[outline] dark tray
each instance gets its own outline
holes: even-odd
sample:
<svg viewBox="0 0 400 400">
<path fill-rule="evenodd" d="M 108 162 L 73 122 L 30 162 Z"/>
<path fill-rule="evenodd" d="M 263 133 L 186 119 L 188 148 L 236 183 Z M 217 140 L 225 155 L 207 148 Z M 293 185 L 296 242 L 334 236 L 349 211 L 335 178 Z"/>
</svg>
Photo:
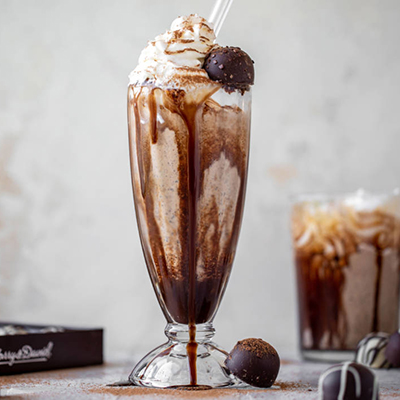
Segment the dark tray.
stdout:
<svg viewBox="0 0 400 400">
<path fill-rule="evenodd" d="M 48 370 L 103 364 L 103 329 L 97 328 L 86 328 L 54 327 L 47 325 L 38 325 L 4 322 L 0 322 L 0 331 L 4 331 L 5 327 L 9 326 L 20 327 L 11 334 L 0 335 L 0 375 L 7 375 Z"/>
</svg>

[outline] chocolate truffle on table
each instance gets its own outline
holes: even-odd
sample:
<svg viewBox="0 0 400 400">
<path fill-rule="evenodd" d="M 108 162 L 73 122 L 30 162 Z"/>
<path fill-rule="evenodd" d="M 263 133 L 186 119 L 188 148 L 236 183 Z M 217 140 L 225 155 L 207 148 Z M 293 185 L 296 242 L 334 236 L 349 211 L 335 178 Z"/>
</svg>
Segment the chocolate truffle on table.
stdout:
<svg viewBox="0 0 400 400">
<path fill-rule="evenodd" d="M 239 341 L 230 353 L 225 361 L 225 365 L 229 369 L 231 373 L 244 382 L 256 387 L 268 388 L 274 383 L 279 371 L 280 365 L 280 359 L 278 354 L 274 348 L 269 344 L 261 339 L 250 338 Z"/>
<path fill-rule="evenodd" d="M 359 342 L 356 351 L 356 356 L 355 361 L 362 364 L 372 368 L 390 368 L 390 362 L 386 359 L 385 352 L 389 340 L 389 336 L 387 333 L 379 332 L 374 332 L 369 334 Z"/>
<path fill-rule="evenodd" d="M 386 348 L 385 355 L 387 359 L 391 364 L 393 367 L 398 368 L 400 367 L 400 332 L 394 332 L 390 337 Z"/>
<path fill-rule="evenodd" d="M 205 69 L 210 79 L 222 83 L 223 87 L 229 92 L 238 89 L 244 91 L 249 89 L 254 83 L 254 63 L 248 54 L 238 47 L 216 47 L 208 54 L 205 60 L 203 68 Z"/>
<path fill-rule="evenodd" d="M 379 385 L 376 376 L 369 368 L 357 363 L 346 362 L 341 364 L 337 364 L 327 369 L 319 378 L 319 400 L 379 400 Z"/>
</svg>

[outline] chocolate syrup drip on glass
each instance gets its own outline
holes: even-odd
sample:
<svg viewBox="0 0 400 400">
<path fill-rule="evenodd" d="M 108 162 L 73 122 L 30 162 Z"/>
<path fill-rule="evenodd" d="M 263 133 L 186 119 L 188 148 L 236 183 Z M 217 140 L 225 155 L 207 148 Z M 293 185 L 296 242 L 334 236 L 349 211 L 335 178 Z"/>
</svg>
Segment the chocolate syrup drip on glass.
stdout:
<svg viewBox="0 0 400 400">
<path fill-rule="evenodd" d="M 203 99 L 196 98 L 196 102 L 185 101 L 185 93 L 178 90 L 162 90 L 157 88 L 143 87 L 135 92 L 130 86 L 128 102 L 131 112 L 128 111 L 132 180 L 140 238 L 151 280 L 159 302 L 168 322 L 188 325 L 189 339 L 186 348 L 189 363 L 190 385 L 197 386 L 196 360 L 197 356 L 196 325 L 212 322 L 227 283 L 232 265 L 240 229 L 244 202 L 247 173 L 249 129 L 249 115 L 236 107 L 216 105 L 210 108 L 207 104 L 216 89 L 209 91 L 203 95 Z M 158 198 L 152 191 L 152 180 L 156 174 L 163 173 L 154 169 L 152 148 L 157 150 L 158 143 L 173 132 L 180 163 L 175 171 L 179 198 L 179 208 L 174 215 L 179 227 L 178 234 L 170 235 L 168 240 L 178 244 L 183 252 L 168 253 L 165 235 L 161 230 Z M 204 193 L 208 184 L 204 175 L 220 157 L 228 160 L 230 165 L 238 174 L 239 186 L 236 198 L 232 200 L 234 213 L 227 223 L 220 219 L 227 212 L 226 204 L 214 195 L 207 197 Z M 203 232 L 204 225 L 215 227 L 214 237 L 205 244 L 204 239 L 209 232 Z M 205 197 L 213 204 L 207 206 L 207 212 L 199 208 L 200 199 Z M 233 118 L 233 126 L 223 123 L 227 117 Z M 224 176 L 221 170 L 218 180 Z M 135 121 L 130 120 L 132 114 Z M 163 185 L 162 190 L 168 191 Z"/>
<path fill-rule="evenodd" d="M 196 272 L 197 260 L 196 253 L 197 245 L 196 247 L 197 207 L 199 194 L 200 174 L 201 176 L 200 164 L 199 143 L 196 120 L 196 115 L 201 106 L 193 106 L 185 108 L 183 113 L 189 132 L 188 148 L 189 190 L 189 227 L 188 231 L 189 267 L 189 294 L 188 305 L 189 341 L 186 347 L 189 361 L 190 381 L 190 385 L 197 385 L 197 372 L 196 368 L 197 350 L 198 345 L 196 341 Z"/>
<path fill-rule="evenodd" d="M 371 332 L 378 332 L 379 330 L 379 306 L 380 290 L 382 274 L 383 259 L 382 255 L 382 251 L 381 249 L 377 249 L 376 258 L 376 262 L 377 270 L 375 287 L 374 310 L 372 327 L 371 328 Z"/>
<path fill-rule="evenodd" d="M 300 321 L 303 326 L 302 331 L 307 325 L 311 331 L 312 337 L 312 345 L 311 349 L 319 349 L 321 341 L 325 333 L 328 332 L 328 340 L 329 346 L 333 346 L 334 337 L 339 340 L 343 348 L 345 347 L 344 343 L 347 331 L 346 326 L 341 330 L 339 326 L 339 320 L 342 315 L 345 315 L 345 310 L 342 303 L 342 293 L 345 280 L 344 274 L 342 268 L 337 265 L 338 262 L 326 260 L 319 254 L 315 254 L 310 257 L 296 256 L 297 278 L 300 302 L 299 303 Z"/>
</svg>

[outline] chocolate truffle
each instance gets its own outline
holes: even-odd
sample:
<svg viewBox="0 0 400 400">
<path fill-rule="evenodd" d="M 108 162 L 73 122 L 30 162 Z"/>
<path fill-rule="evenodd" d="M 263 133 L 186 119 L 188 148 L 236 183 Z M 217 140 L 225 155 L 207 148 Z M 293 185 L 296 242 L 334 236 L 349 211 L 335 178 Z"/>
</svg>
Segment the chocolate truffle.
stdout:
<svg viewBox="0 0 400 400">
<path fill-rule="evenodd" d="M 222 83 L 225 89 L 231 89 L 231 91 L 238 89 L 243 91 L 249 89 L 250 85 L 254 85 L 254 63 L 247 53 L 237 47 L 216 47 L 206 57 L 203 68 L 204 68 L 212 80 Z"/>
<path fill-rule="evenodd" d="M 362 364 L 372 368 L 390 368 L 390 364 L 385 355 L 385 351 L 389 340 L 389 336 L 387 333 L 379 332 L 369 333 L 364 339 L 362 339 L 359 343 L 357 347 L 355 361 Z"/>
<path fill-rule="evenodd" d="M 387 359 L 392 365 L 393 367 L 398 368 L 400 367 L 400 332 L 394 332 L 390 337 L 386 348 L 385 355 Z"/>
<path fill-rule="evenodd" d="M 278 354 L 274 348 L 269 344 L 261 339 L 249 338 L 238 342 L 228 356 L 225 362 L 226 367 L 238 378 L 246 383 L 256 387 L 266 388 L 272 386 L 278 374 L 280 366 L 280 359 Z"/>
<path fill-rule="evenodd" d="M 326 370 L 319 378 L 319 399 L 324 400 L 335 400 L 339 399 L 344 400 L 379 400 L 379 387 L 377 379 L 374 373 L 368 368 L 360 364 L 348 362 L 344 363 L 335 365 Z"/>
</svg>

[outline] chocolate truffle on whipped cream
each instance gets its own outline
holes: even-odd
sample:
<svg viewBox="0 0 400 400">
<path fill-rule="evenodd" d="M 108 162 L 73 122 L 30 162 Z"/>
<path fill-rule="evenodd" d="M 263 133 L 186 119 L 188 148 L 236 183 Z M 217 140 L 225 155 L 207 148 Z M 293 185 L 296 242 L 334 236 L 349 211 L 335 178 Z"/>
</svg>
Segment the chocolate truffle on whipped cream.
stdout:
<svg viewBox="0 0 400 400">
<path fill-rule="evenodd" d="M 237 89 L 244 91 L 249 90 L 250 86 L 254 84 L 254 63 L 248 54 L 239 48 L 237 47 L 216 47 L 209 53 L 205 60 L 204 67 L 211 79 L 218 82 L 222 83 L 225 90 L 230 91 Z"/>
</svg>

